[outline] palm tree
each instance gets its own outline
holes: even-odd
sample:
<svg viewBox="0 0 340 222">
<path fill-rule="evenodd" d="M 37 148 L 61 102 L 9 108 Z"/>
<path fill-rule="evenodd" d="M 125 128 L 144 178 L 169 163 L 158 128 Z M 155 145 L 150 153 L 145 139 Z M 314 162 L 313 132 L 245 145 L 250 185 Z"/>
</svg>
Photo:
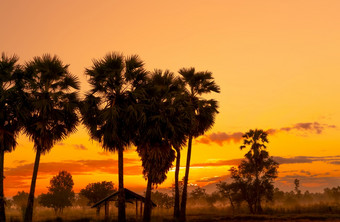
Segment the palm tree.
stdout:
<svg viewBox="0 0 340 222">
<path fill-rule="evenodd" d="M 241 150 L 247 147 L 247 146 L 251 146 L 249 152 L 244 156 L 252 162 L 255 175 L 255 179 L 254 183 L 256 194 L 254 208 L 253 210 L 257 213 L 262 213 L 261 203 L 260 186 L 260 175 L 261 171 L 266 167 L 262 165 L 264 163 L 263 159 L 268 158 L 268 153 L 269 152 L 265 151 L 266 147 L 265 143 L 269 143 L 267 138 L 268 134 L 262 130 L 260 129 L 256 129 L 254 130 L 250 130 L 247 132 L 242 136 L 244 138 L 243 145 L 239 147 Z"/>
<path fill-rule="evenodd" d="M 213 92 L 219 93 L 220 89 L 218 85 L 213 81 L 212 73 L 207 71 L 203 72 L 196 72 L 194 68 L 183 68 L 179 70 L 179 74 L 180 74 L 187 87 L 188 100 L 189 104 L 187 112 L 191 114 L 191 126 L 188 132 L 188 149 L 183 191 L 181 205 L 180 219 L 185 222 L 186 216 L 187 188 L 189 173 L 191 155 L 192 143 L 192 139 L 201 135 L 206 131 L 212 127 L 214 123 L 215 115 L 218 113 L 217 108 L 218 108 L 217 101 L 213 100 L 214 99 L 206 100 L 199 97 L 203 94 Z"/>
<path fill-rule="evenodd" d="M 166 174 L 171 167 L 175 157 L 175 152 L 172 147 L 178 148 L 184 144 L 186 139 L 185 133 L 187 130 L 189 119 L 185 119 L 186 113 L 182 112 L 182 101 L 180 95 L 183 91 L 183 83 L 179 78 L 175 78 L 172 72 L 166 71 L 164 73 L 160 70 L 156 70 L 148 80 L 148 84 L 145 88 L 144 98 L 140 101 L 143 106 L 141 122 L 135 143 L 137 150 L 142 161 L 143 169 L 143 173 L 148 182 L 147 184 L 145 208 L 143 221 L 150 221 L 151 217 L 151 192 L 152 186 L 160 184 L 167 178 Z"/>
<path fill-rule="evenodd" d="M 89 78 L 89 82 L 92 88 L 84 100 L 82 108 L 82 121 L 87 128 L 92 139 L 99 141 L 102 145 L 103 149 L 114 152 L 118 150 L 119 185 L 118 206 L 118 221 L 125 221 L 125 199 L 123 179 L 123 152 L 130 144 L 135 134 L 138 106 L 136 105 L 139 92 L 141 91 L 144 84 L 147 73 L 144 68 L 144 63 L 135 55 L 125 58 L 121 54 L 113 53 L 109 53 L 103 59 L 97 60 L 93 60 L 93 66 L 85 71 Z"/>
<path fill-rule="evenodd" d="M 30 115 L 25 124 L 24 128 L 25 132 L 34 143 L 34 148 L 36 152 L 36 156 L 28 201 L 24 221 L 32 221 L 33 213 L 34 195 L 37 176 L 40 159 L 41 154 L 45 154 L 51 150 L 55 143 L 64 139 L 71 133 L 75 132 L 79 119 L 77 113 L 79 106 L 78 92 L 79 88 L 79 82 L 77 78 L 68 72 L 68 65 L 64 65 L 58 57 L 46 54 L 41 57 L 34 57 L 32 61 L 28 62 L 25 67 L 25 91 L 30 95 L 29 99 L 30 109 Z"/>
<path fill-rule="evenodd" d="M 16 146 L 17 142 L 16 143 L 17 136 L 21 128 L 21 124 L 20 118 L 26 112 L 21 112 L 23 107 L 21 103 L 22 100 L 20 99 L 23 94 L 24 93 L 20 93 L 20 85 L 19 81 L 22 76 L 22 71 L 20 66 L 16 64 L 18 60 L 18 57 L 14 55 L 11 58 L 2 53 L 0 60 L 0 129 L 0 221 L 6 221 L 5 212 L 5 203 L 3 186 L 4 174 L 4 156 L 5 152 L 10 152 L 14 150 Z"/>
</svg>

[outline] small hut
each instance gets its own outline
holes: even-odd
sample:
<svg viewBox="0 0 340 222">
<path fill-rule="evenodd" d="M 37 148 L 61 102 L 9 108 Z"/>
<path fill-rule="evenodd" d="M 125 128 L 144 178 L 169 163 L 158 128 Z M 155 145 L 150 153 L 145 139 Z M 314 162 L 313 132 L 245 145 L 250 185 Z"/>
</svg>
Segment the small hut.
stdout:
<svg viewBox="0 0 340 222">
<path fill-rule="evenodd" d="M 136 206 L 136 218 L 138 218 L 138 202 L 140 202 L 140 216 L 142 216 L 143 212 L 143 203 L 145 203 L 145 198 L 142 196 L 128 189 L 124 188 L 126 202 L 130 202 L 131 203 L 135 202 Z M 95 208 L 101 205 L 105 205 L 105 218 L 108 218 L 109 216 L 109 202 L 116 201 L 118 201 L 118 195 L 119 191 L 116 192 L 106 197 L 100 201 L 94 204 L 91 208 Z M 156 208 L 156 204 L 152 202 L 152 206 Z"/>
</svg>

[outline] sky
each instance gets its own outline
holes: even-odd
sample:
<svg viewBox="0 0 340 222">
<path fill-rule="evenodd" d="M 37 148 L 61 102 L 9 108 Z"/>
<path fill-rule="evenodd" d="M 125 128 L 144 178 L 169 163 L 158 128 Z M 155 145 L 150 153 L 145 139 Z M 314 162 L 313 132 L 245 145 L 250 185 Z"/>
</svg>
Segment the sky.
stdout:
<svg viewBox="0 0 340 222">
<path fill-rule="evenodd" d="M 213 128 L 194 141 L 193 146 L 189 183 L 195 186 L 203 186 L 211 192 L 218 181 L 228 181 L 229 169 L 239 164 L 247 150 L 240 150 L 242 134 L 254 128 L 269 130 L 268 152 L 280 163 L 279 172 L 275 185 L 286 191 L 293 190 L 295 178 L 299 179 L 302 191 L 320 192 L 326 187 L 340 186 L 340 141 L 339 137 L 340 117 L 340 65 L 339 61 L 340 55 L 340 1 L 298 0 L 277 1 L 265 0 L 230 1 L 226 0 L 191 0 L 183 1 L 129 0 L 125 1 L 111 0 L 96 1 L 92 0 L 53 0 L 0 0 L 0 52 L 19 55 L 21 64 L 45 53 L 57 54 L 65 64 L 70 64 L 69 70 L 81 80 L 81 96 L 89 89 L 84 70 L 92 65 L 92 60 L 102 58 L 107 52 L 120 52 L 127 56 L 137 54 L 145 63 L 147 70 L 168 69 L 176 74 L 181 67 L 194 67 L 199 71 L 211 71 L 216 82 L 221 88 L 221 93 L 205 96 L 219 101 L 219 111 Z M 50 152 L 41 157 L 36 190 L 37 195 L 47 191 L 49 180 L 61 170 L 66 170 L 72 174 L 75 185 L 73 189 L 77 192 L 88 184 L 106 180 L 118 184 L 117 153 L 104 152 L 99 143 L 91 140 L 84 126 L 79 125 L 77 132 L 56 144 Z M 13 196 L 19 191 L 29 191 L 35 155 L 32 142 L 24 135 L 19 135 L 16 151 L 5 154 L 5 196 Z M 133 146 L 124 153 L 125 187 L 141 192 L 146 188 L 146 182 L 142 174 L 141 162 Z M 174 183 L 174 169 L 167 174 L 168 178 L 159 188 L 166 189 Z M 187 149 L 182 147 L 180 179 L 184 176 L 184 171 Z"/>
</svg>

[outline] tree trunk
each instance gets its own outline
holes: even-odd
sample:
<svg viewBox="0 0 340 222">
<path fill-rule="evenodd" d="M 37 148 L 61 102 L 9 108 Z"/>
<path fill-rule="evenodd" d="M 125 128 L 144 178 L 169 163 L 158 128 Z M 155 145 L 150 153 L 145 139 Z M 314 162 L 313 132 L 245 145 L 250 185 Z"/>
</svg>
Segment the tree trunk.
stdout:
<svg viewBox="0 0 340 222">
<path fill-rule="evenodd" d="M 253 207 L 251 202 L 250 204 L 248 201 L 248 206 L 251 214 L 255 214 L 254 213 Z"/>
<path fill-rule="evenodd" d="M 4 148 L 3 150 L 0 146 L 0 220 L 1 222 L 3 221 L 5 222 L 6 220 L 5 211 L 5 207 L 4 190 L 3 184 L 4 178 Z"/>
<path fill-rule="evenodd" d="M 174 216 L 175 218 L 179 218 L 180 216 L 180 198 L 179 183 L 179 179 L 180 161 L 180 150 L 181 149 L 177 148 L 175 149 L 177 154 L 176 157 L 176 161 L 175 178 L 175 195 L 174 212 Z"/>
<path fill-rule="evenodd" d="M 100 215 L 100 211 L 101 207 L 97 207 L 96 210 L 96 215 L 99 216 Z"/>
<path fill-rule="evenodd" d="M 33 214 L 34 197 L 36 182 L 39 165 L 40 160 L 41 150 L 39 147 L 36 152 L 36 156 L 35 160 L 33 173 L 31 183 L 30 191 L 27 204 L 24 221 L 27 222 L 32 222 Z"/>
<path fill-rule="evenodd" d="M 233 201 L 231 195 L 232 194 L 228 194 L 228 199 L 229 197 L 230 204 L 232 208 L 233 216 L 235 215 L 235 207 L 233 203 Z"/>
<path fill-rule="evenodd" d="M 120 147 L 118 150 L 118 159 L 119 181 L 119 185 L 118 204 L 118 221 L 120 222 L 124 222 L 126 221 L 125 206 L 125 195 L 123 179 L 123 147 Z"/>
<path fill-rule="evenodd" d="M 182 198 L 180 214 L 180 219 L 181 221 L 185 221 L 186 219 L 186 211 L 187 193 L 187 187 L 189 174 L 190 164 L 191 155 L 192 141 L 192 137 L 191 135 L 189 136 L 188 147 L 187 158 L 185 175 L 184 180 L 183 190 L 182 194 Z"/>
<path fill-rule="evenodd" d="M 151 209 L 152 211 L 151 197 L 152 181 L 148 178 L 146 194 L 144 208 L 144 213 L 143 222 L 150 222 L 151 218 Z"/>
</svg>

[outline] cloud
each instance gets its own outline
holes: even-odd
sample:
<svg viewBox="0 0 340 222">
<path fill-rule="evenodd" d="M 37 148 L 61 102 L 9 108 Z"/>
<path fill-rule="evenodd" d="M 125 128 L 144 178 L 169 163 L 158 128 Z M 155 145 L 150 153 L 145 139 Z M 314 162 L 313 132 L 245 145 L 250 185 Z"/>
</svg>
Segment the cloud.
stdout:
<svg viewBox="0 0 340 222">
<path fill-rule="evenodd" d="M 73 144 L 73 147 L 78 150 L 87 150 L 87 148 L 82 144 Z"/>
<path fill-rule="evenodd" d="M 86 146 L 82 144 L 66 144 L 61 142 L 56 144 L 58 146 L 71 146 L 77 150 L 88 150 Z"/>
<path fill-rule="evenodd" d="M 276 161 L 280 164 L 287 164 L 304 163 L 311 163 L 316 160 L 315 159 L 314 157 L 303 156 L 291 157 L 287 158 L 283 157 L 275 156 L 273 157 L 275 161 Z"/>
<path fill-rule="evenodd" d="M 283 157 L 275 156 L 273 157 L 275 161 L 276 161 L 280 164 L 286 164 L 305 163 L 310 163 L 318 161 L 324 162 L 330 164 L 336 164 L 334 165 L 340 164 L 340 156 L 338 155 L 334 155 L 336 156 L 322 156 L 318 157 L 314 156 L 304 156 L 288 157 Z"/>
<path fill-rule="evenodd" d="M 97 152 L 98 154 L 104 156 L 108 156 L 113 155 L 111 153 L 106 151 L 101 151 L 103 152 Z"/>
<path fill-rule="evenodd" d="M 196 167 L 210 167 L 227 166 L 233 165 L 235 166 L 239 165 L 243 159 L 232 159 L 230 160 L 219 160 L 215 162 L 201 163 L 191 164 L 191 166 Z"/>
<path fill-rule="evenodd" d="M 200 179 L 195 181 L 195 182 L 199 182 L 197 183 L 201 182 L 212 183 L 212 182 L 216 183 L 220 181 L 223 181 L 231 177 L 229 176 L 231 175 L 222 175 L 222 176 L 206 177 L 204 177 Z"/>
<path fill-rule="evenodd" d="M 320 134 L 324 132 L 324 130 L 338 128 L 334 125 L 324 124 L 323 123 L 315 122 L 308 122 L 304 123 L 298 123 L 288 127 L 284 127 L 277 129 L 269 129 L 266 131 L 269 135 L 273 135 L 282 132 L 289 132 L 294 131 L 306 133 L 313 133 Z M 214 133 L 207 135 L 202 136 L 196 139 L 195 142 L 199 143 L 208 144 L 215 143 L 223 147 L 223 143 L 227 142 L 228 143 L 232 142 L 237 143 L 241 142 L 244 132 L 233 132 L 229 133 L 223 132 L 216 132 L 218 133 Z"/>
<path fill-rule="evenodd" d="M 270 134 L 274 134 L 276 133 L 286 131 L 284 132 L 289 132 L 293 130 L 301 131 L 306 132 L 320 134 L 326 129 L 333 129 L 337 127 L 334 125 L 324 124 L 317 122 L 308 122 L 306 123 L 299 123 L 292 125 L 294 126 L 287 127 L 283 127 L 279 129 L 269 129 L 267 132 Z"/>
<path fill-rule="evenodd" d="M 94 172 L 117 174 L 118 172 L 118 161 L 111 159 L 107 159 L 103 160 L 83 160 L 55 162 L 44 162 L 40 163 L 39 168 L 39 176 L 50 175 L 58 174 L 57 173 L 62 170 L 67 170 L 73 175 L 84 175 L 91 174 Z M 33 163 L 20 165 L 12 168 L 6 168 L 4 173 L 6 177 L 31 177 L 33 169 Z M 142 168 L 139 160 L 126 158 L 124 160 L 124 175 L 140 175 L 142 171 Z"/>
<path fill-rule="evenodd" d="M 213 133 L 209 135 L 206 135 L 197 139 L 196 138 L 196 142 L 206 144 L 211 144 L 211 142 L 217 143 L 218 145 L 222 146 L 224 142 L 232 142 L 237 143 L 241 141 L 243 133 L 241 132 L 228 133 L 222 132 L 216 132 L 218 133 Z"/>
<path fill-rule="evenodd" d="M 287 157 L 273 156 L 273 159 L 279 163 L 280 164 L 295 164 L 312 163 L 318 161 L 324 162 L 330 164 L 334 164 L 339 165 L 340 163 L 340 155 L 335 155 L 337 156 L 322 156 L 318 157 L 312 156 L 305 156 Z M 191 164 L 192 167 L 213 167 L 232 166 L 238 166 L 244 158 L 237 158 L 239 159 L 222 160 L 218 160 L 214 162 L 210 162 L 198 163 Z M 300 171 L 303 173 L 308 174 L 308 171 L 303 171 L 305 172 Z M 294 171 L 288 171 L 291 172 L 297 172 L 296 170 Z"/>
<path fill-rule="evenodd" d="M 71 173 L 72 176 L 79 175 L 92 175 L 96 173 L 118 174 L 118 161 L 113 159 L 106 159 L 102 160 L 70 160 L 58 162 L 41 162 L 39 166 L 38 180 L 46 179 L 48 180 L 55 176 L 58 172 L 62 170 L 66 170 Z M 34 163 L 27 163 L 14 167 L 8 167 L 4 170 L 5 180 L 5 185 L 6 189 L 11 193 L 13 193 L 23 189 L 27 190 L 29 187 L 33 171 Z M 142 175 L 142 167 L 140 161 L 141 160 L 129 158 L 124 158 L 124 175 L 134 176 L 135 175 Z"/>
</svg>

